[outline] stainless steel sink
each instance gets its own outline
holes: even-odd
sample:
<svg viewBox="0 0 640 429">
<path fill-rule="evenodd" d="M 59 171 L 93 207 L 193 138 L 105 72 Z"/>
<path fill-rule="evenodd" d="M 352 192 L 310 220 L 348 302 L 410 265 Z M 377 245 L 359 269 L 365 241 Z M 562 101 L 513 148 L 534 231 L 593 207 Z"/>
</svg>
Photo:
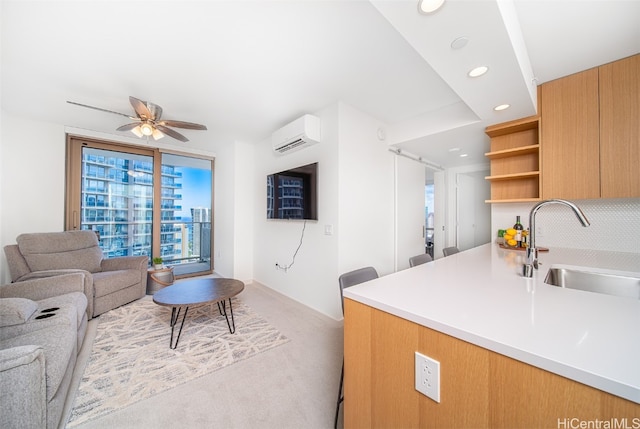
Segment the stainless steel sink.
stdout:
<svg viewBox="0 0 640 429">
<path fill-rule="evenodd" d="M 545 283 L 555 286 L 599 293 L 631 298 L 640 299 L 640 277 L 604 273 L 592 272 L 584 270 L 569 268 L 558 268 L 552 267 L 549 270 L 545 279 Z"/>
</svg>

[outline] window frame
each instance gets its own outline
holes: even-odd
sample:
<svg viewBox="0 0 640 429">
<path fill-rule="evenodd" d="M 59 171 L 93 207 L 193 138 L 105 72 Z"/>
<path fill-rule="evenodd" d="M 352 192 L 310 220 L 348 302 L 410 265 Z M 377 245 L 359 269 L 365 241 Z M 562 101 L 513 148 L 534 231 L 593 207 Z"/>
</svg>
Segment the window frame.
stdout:
<svg viewBox="0 0 640 429">
<path fill-rule="evenodd" d="M 148 156 L 153 158 L 153 176 L 154 184 L 153 188 L 152 231 L 152 256 L 160 255 L 161 244 L 162 180 L 162 154 L 172 154 L 206 160 L 211 162 L 211 207 L 212 213 L 214 208 L 214 178 L 215 158 L 208 156 L 186 152 L 161 149 L 156 147 L 141 146 L 119 142 L 93 138 L 72 134 L 67 134 L 66 142 L 65 171 L 65 198 L 64 229 L 68 231 L 73 230 L 79 230 L 81 225 L 80 218 L 82 203 L 82 151 L 84 147 Z M 188 277 L 213 273 L 214 267 L 214 237 L 213 218 L 212 216 L 211 235 L 211 257 L 209 270 L 180 275 L 175 277 Z M 90 209 L 98 210 L 102 208 L 97 204 Z"/>
</svg>

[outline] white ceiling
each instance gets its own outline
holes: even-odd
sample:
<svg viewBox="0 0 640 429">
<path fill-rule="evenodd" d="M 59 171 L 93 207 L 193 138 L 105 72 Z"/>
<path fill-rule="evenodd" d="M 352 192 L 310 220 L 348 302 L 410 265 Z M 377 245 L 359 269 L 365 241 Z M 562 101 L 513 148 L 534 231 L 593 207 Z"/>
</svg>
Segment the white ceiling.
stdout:
<svg viewBox="0 0 640 429">
<path fill-rule="evenodd" d="M 66 99 L 124 113 L 133 113 L 127 99 L 131 95 L 163 106 L 165 118 L 206 124 L 209 131 L 178 130 L 190 138 L 189 147 L 211 150 L 235 140 L 257 143 L 269 137 L 273 131 L 305 113 L 311 113 L 342 100 L 385 123 L 386 142 L 445 167 L 483 162 L 488 143 L 483 127 L 535 113 L 535 85 L 640 52 L 640 1 L 594 0 L 448 0 L 440 11 L 428 16 L 417 13 L 417 1 L 340 0 L 334 1 L 71 1 L 1 1 L 2 18 L 2 109 L 11 114 L 111 134 L 126 118 L 66 104 Z M 465 73 L 475 65 L 488 65 L 489 73 L 477 79 L 468 78 Z M 451 49 L 451 42 L 462 35 L 469 39 L 464 49 Z M 492 111 L 495 104 L 509 103 L 513 107 L 503 112 Z M 448 152 L 451 147 L 460 147 L 460 152 Z"/>
</svg>

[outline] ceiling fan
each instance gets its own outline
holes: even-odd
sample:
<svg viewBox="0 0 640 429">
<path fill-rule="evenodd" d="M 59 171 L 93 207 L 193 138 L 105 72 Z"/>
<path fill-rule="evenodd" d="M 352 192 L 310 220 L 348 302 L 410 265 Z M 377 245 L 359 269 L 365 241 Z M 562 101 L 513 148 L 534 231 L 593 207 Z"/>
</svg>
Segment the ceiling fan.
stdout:
<svg viewBox="0 0 640 429">
<path fill-rule="evenodd" d="M 207 130 L 207 126 L 194 123 L 174 120 L 165 120 L 161 119 L 163 111 L 161 107 L 151 102 L 143 101 L 129 95 L 129 100 L 137 116 L 135 117 L 122 113 L 70 101 L 68 103 L 92 109 L 120 115 L 136 121 L 117 128 L 117 131 L 130 131 L 139 137 L 148 136 L 152 136 L 156 141 L 166 135 L 183 142 L 189 141 L 185 136 L 167 127 L 173 127 L 196 130 Z"/>
</svg>

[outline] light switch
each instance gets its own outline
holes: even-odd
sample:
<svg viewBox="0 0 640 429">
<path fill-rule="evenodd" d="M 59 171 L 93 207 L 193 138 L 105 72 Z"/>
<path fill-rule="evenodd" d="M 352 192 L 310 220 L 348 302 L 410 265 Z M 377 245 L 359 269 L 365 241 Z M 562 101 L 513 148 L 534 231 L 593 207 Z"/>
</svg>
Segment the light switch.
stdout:
<svg viewBox="0 0 640 429">
<path fill-rule="evenodd" d="M 329 224 L 324 226 L 325 235 L 333 235 L 333 225 Z"/>
</svg>

